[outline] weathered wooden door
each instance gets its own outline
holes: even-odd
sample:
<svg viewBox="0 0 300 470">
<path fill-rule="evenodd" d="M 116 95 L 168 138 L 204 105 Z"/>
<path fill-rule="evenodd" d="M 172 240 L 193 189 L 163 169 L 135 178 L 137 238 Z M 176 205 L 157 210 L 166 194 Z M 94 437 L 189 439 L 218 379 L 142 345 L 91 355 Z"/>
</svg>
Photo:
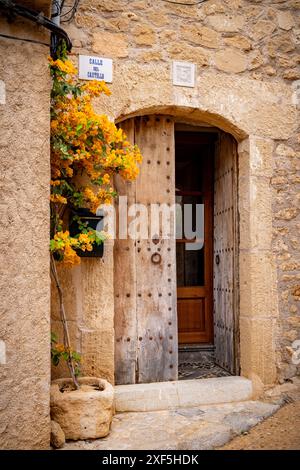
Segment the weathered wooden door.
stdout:
<svg viewBox="0 0 300 470">
<path fill-rule="evenodd" d="M 213 291 L 212 273 L 213 239 L 213 168 L 215 133 L 186 132 L 175 132 L 176 189 L 176 201 L 182 208 L 179 223 L 184 226 L 189 217 L 191 228 L 199 225 L 199 234 L 190 236 L 182 230 L 183 235 L 177 238 L 176 242 L 177 268 L 177 299 L 179 344 L 204 343 L 213 344 Z M 190 215 L 186 212 L 189 206 L 191 211 Z"/>
<path fill-rule="evenodd" d="M 230 134 L 220 133 L 215 155 L 214 207 L 214 336 L 216 363 L 233 374 L 239 374 L 239 365 L 238 361 L 239 355 L 238 346 L 239 342 L 238 323 L 237 317 L 238 313 L 238 243 L 237 178 L 237 153 L 236 142 Z"/>
<path fill-rule="evenodd" d="M 114 256 L 115 262 L 114 282 L 115 300 L 115 336 L 116 340 L 115 357 L 116 384 L 145 383 L 177 379 L 178 358 L 176 296 L 175 232 L 174 223 L 170 223 L 170 238 L 163 238 L 162 226 L 153 234 L 150 229 L 152 205 L 156 204 L 156 210 L 163 205 L 170 208 L 175 202 L 174 179 L 174 122 L 166 116 L 152 115 L 145 117 L 138 117 L 125 121 L 122 125 L 130 140 L 140 147 L 143 157 L 143 161 L 138 179 L 133 183 L 125 183 L 116 178 L 116 188 L 119 194 L 128 196 L 128 207 L 133 203 L 141 205 L 136 215 L 144 218 L 146 207 L 149 230 L 147 236 L 140 234 L 135 238 L 116 239 Z M 129 216 L 129 224 L 133 222 L 133 218 Z M 130 216 L 134 213 L 130 210 Z"/>
</svg>

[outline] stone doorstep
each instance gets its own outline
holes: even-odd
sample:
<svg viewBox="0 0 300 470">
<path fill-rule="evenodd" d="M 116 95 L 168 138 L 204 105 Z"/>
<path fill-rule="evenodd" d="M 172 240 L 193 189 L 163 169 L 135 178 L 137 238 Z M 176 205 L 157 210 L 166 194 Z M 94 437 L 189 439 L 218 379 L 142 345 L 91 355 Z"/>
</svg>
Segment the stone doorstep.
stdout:
<svg viewBox="0 0 300 470">
<path fill-rule="evenodd" d="M 251 400 L 253 393 L 253 389 L 251 380 L 237 376 L 228 377 L 174 381 L 170 382 L 159 382 L 147 384 L 142 384 L 120 385 L 115 386 L 115 406 L 116 412 L 141 412 L 150 411 L 173 410 L 177 408 L 183 408 L 196 407 L 206 405 L 221 404 Z"/>
</svg>

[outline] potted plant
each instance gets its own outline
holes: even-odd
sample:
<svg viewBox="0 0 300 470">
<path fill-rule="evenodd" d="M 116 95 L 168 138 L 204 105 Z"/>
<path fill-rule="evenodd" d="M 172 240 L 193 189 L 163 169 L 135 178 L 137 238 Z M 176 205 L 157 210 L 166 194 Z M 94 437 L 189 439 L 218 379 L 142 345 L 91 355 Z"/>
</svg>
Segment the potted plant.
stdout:
<svg viewBox="0 0 300 470">
<path fill-rule="evenodd" d="M 60 316 L 63 328 L 63 338 L 60 344 L 54 334 L 51 339 L 51 353 L 53 365 L 58 365 L 61 359 L 66 361 L 71 376 L 53 381 L 51 388 L 51 418 L 58 423 L 65 434 L 66 439 L 84 439 L 102 437 L 108 434 L 113 412 L 113 387 L 104 379 L 97 377 L 79 377 L 81 356 L 71 346 L 64 303 L 64 294 L 59 279 L 57 268 L 59 262 L 71 267 L 79 263 L 82 256 L 102 256 L 106 235 L 100 227 L 102 217 L 96 214 L 100 205 L 111 203 L 116 194 L 112 184 L 114 174 L 119 174 L 125 179 L 134 180 L 139 172 L 138 164 L 142 161 L 139 149 L 129 143 L 122 129 L 118 129 L 105 115 L 100 115 L 95 112 L 91 100 L 103 93 L 109 96 L 110 92 L 104 82 L 84 82 L 77 79 L 77 72 L 72 63 L 67 57 L 65 47 L 61 46 L 56 60 L 49 58 L 51 75 L 53 82 L 51 97 L 51 236 L 50 244 L 51 258 L 51 274 L 58 292 Z"/>
</svg>

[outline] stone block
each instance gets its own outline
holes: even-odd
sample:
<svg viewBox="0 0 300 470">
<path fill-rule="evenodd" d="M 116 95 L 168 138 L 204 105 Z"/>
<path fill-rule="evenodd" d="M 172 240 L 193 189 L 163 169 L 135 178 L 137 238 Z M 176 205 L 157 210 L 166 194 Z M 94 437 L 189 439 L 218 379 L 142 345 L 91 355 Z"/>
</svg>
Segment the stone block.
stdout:
<svg viewBox="0 0 300 470">
<path fill-rule="evenodd" d="M 270 250 L 272 242 L 272 194 L 271 190 L 270 179 L 266 177 L 255 176 L 251 176 L 250 179 L 243 177 L 239 177 L 239 192 L 240 196 L 239 203 L 240 225 L 240 250 L 246 250 L 259 249 Z"/>
<path fill-rule="evenodd" d="M 181 26 L 181 37 L 188 42 L 194 44 L 203 46 L 214 49 L 218 48 L 220 46 L 221 34 L 211 29 L 201 25 L 192 25 L 188 24 Z"/>
<path fill-rule="evenodd" d="M 239 265 L 240 263 L 240 314 L 242 317 L 261 318 L 276 318 L 278 314 L 277 283 L 275 263 L 272 252 L 260 250 L 256 252 L 249 252 L 242 250 L 240 254 Z"/>
<path fill-rule="evenodd" d="M 196 63 L 199 67 L 204 67 L 209 65 L 210 58 L 210 54 L 204 49 L 198 46 L 197 47 L 193 46 L 180 42 L 181 43 L 171 44 L 168 50 L 168 55 L 173 59 L 177 60 L 190 61 Z"/>
<path fill-rule="evenodd" d="M 248 51 L 252 49 L 252 44 L 250 40 L 244 36 L 239 35 L 235 35 L 230 37 L 224 38 L 224 42 L 227 46 L 234 47 L 241 50 Z"/>
<path fill-rule="evenodd" d="M 150 26 L 143 24 L 139 24 L 133 28 L 132 32 L 135 44 L 139 46 L 149 46 L 153 45 L 156 41 L 156 37 L 154 31 Z"/>
<path fill-rule="evenodd" d="M 214 57 L 214 61 L 215 65 L 219 70 L 230 73 L 238 73 L 242 72 L 246 70 L 248 65 L 248 58 L 244 53 L 240 52 L 235 49 L 231 49 L 227 48 L 229 49 L 224 49 L 217 52 Z"/>
<path fill-rule="evenodd" d="M 290 11 L 277 11 L 277 19 L 278 25 L 281 29 L 286 30 L 291 30 L 294 25 L 295 24 L 294 19 Z"/>
<path fill-rule="evenodd" d="M 93 43 L 92 47 L 94 52 L 105 57 L 116 58 L 123 58 L 128 56 L 128 41 L 125 35 L 121 33 L 113 33 L 103 31 L 99 32 L 95 32 L 93 35 Z"/>
<path fill-rule="evenodd" d="M 111 383 L 114 383 L 114 349 L 115 345 L 114 330 L 112 326 L 109 330 L 104 330 L 99 326 L 98 330 L 89 330 L 79 326 L 81 336 L 82 370 L 83 375 L 95 376 L 106 379 Z"/>
<path fill-rule="evenodd" d="M 276 25 L 272 22 L 267 20 L 261 19 L 260 20 L 256 22 L 252 29 L 250 34 L 252 38 L 256 40 L 254 41 L 258 41 L 267 36 L 271 35 L 274 30 L 276 29 Z"/>
<path fill-rule="evenodd" d="M 194 407 L 204 405 L 222 403 L 228 403 L 250 399 L 252 395 L 252 385 L 251 381 L 242 377 L 223 377 L 223 378 L 166 382 L 147 384 L 119 385 L 115 387 L 115 404 L 117 412 L 134 411 L 144 411 L 171 410 L 178 407 L 185 408 Z"/>
<path fill-rule="evenodd" d="M 56 448 L 60 448 L 64 446 L 65 442 L 65 435 L 60 425 L 56 422 L 52 420 L 51 421 L 51 427 L 50 442 L 52 447 Z"/>
<path fill-rule="evenodd" d="M 240 318 L 240 342 L 241 364 L 241 374 L 248 377 L 255 373 L 265 385 L 275 384 L 277 375 L 276 370 L 275 338 L 276 336 L 276 320 L 269 318 L 246 318 L 244 316 Z"/>
<path fill-rule="evenodd" d="M 232 32 L 236 32 L 243 29 L 245 22 L 245 17 L 241 15 L 221 14 L 217 14 L 215 15 L 209 16 L 208 20 L 208 24 L 216 30 L 220 32 L 225 32 L 227 33 Z"/>
</svg>

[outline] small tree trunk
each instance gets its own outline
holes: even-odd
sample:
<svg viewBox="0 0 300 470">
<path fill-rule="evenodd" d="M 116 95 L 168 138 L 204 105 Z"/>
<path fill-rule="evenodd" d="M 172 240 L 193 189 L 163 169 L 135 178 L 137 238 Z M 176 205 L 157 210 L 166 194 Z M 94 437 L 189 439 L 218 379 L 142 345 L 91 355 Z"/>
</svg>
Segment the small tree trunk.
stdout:
<svg viewBox="0 0 300 470">
<path fill-rule="evenodd" d="M 60 310 L 60 317 L 63 327 L 63 341 L 65 349 L 68 353 L 68 358 L 67 363 L 70 373 L 73 382 L 76 389 L 79 389 L 79 385 L 76 376 L 73 358 L 72 358 L 70 338 L 69 334 L 64 305 L 63 298 L 63 292 L 60 284 L 53 254 L 50 255 L 51 267 L 51 272 L 57 288 L 59 298 Z"/>
</svg>

